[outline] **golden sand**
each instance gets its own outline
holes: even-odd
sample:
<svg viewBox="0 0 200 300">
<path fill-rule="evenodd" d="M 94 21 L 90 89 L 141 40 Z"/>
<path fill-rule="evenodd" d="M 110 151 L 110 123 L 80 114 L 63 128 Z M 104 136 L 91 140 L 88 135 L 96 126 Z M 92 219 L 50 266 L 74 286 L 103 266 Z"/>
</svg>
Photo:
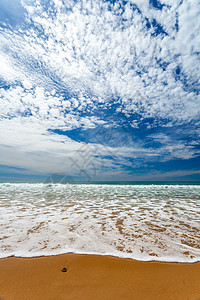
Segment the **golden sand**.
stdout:
<svg viewBox="0 0 200 300">
<path fill-rule="evenodd" d="M 189 264 L 187 263 L 171 263 L 149 262 L 143 262 L 106 256 L 69 254 L 55 256 L 32 258 L 17 258 L 13 257 L 0 259 L 0 300 L 22 300 L 24 299 L 29 300 L 33 299 L 46 300 L 74 299 L 81 300 L 87 299 L 96 300 L 120 299 L 125 300 L 129 299 L 144 300 L 154 300 L 158 299 L 165 300 L 183 300 L 185 299 L 200 300 L 200 263 Z M 62 272 L 63 267 L 67 269 L 67 272 Z"/>
</svg>

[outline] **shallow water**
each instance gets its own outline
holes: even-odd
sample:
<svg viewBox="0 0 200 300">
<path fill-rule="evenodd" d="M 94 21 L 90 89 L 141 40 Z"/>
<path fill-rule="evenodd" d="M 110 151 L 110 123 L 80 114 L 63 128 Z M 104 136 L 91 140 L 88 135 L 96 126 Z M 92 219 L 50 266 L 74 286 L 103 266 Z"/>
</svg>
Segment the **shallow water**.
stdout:
<svg viewBox="0 0 200 300">
<path fill-rule="evenodd" d="M 107 254 L 147 261 L 147 260 L 170 261 L 189 262 L 200 261 L 200 185 L 132 185 L 68 184 L 10 184 L 0 183 L 0 257 L 6 257 L 11 255 L 20 256 L 26 256 L 51 255 L 70 252 Z"/>
</svg>

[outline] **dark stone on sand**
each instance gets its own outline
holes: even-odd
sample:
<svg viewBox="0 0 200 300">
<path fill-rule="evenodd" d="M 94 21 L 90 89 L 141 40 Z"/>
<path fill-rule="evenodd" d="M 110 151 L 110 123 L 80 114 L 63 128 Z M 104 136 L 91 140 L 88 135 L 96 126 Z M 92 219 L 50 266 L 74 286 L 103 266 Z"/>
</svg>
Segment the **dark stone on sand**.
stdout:
<svg viewBox="0 0 200 300">
<path fill-rule="evenodd" d="M 66 270 L 65 266 L 62 270 L 62 272 L 67 272 L 67 268 Z"/>
</svg>

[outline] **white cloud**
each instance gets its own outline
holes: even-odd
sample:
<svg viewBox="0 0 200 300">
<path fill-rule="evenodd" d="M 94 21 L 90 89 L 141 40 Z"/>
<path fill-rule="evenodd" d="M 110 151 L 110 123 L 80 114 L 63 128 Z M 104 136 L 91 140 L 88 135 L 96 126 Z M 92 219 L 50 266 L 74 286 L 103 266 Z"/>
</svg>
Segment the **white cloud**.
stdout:
<svg viewBox="0 0 200 300">
<path fill-rule="evenodd" d="M 181 65 L 183 71 L 191 84 L 199 78 L 199 74 L 197 62 L 197 55 L 193 53 L 198 49 L 199 22 L 197 22 L 197 1 L 186 0 L 180 7 L 176 1 L 171 8 L 165 7 L 160 11 L 150 8 L 146 2 L 137 3 L 142 12 L 135 11 L 127 4 L 123 15 L 119 17 L 119 10 L 108 11 L 108 3 L 89 1 L 67 3 L 63 4 L 62 1 L 51 1 L 55 4 L 53 13 L 49 14 L 44 9 L 40 2 L 34 3 L 24 1 L 24 7 L 29 11 L 29 17 L 33 20 L 36 27 L 28 30 L 22 35 L 10 32 L 6 34 L 18 41 L 17 46 L 13 47 L 18 54 L 21 50 L 20 66 L 23 66 L 21 73 L 28 67 L 26 71 L 30 77 L 34 74 L 33 81 L 39 80 L 37 72 L 42 73 L 43 81 L 49 83 L 49 74 L 56 75 L 62 82 L 65 89 L 75 92 L 84 90 L 98 97 L 105 98 L 109 101 L 114 97 L 120 97 L 126 105 L 126 110 L 132 113 L 139 113 L 143 110 L 144 117 L 152 117 L 169 118 L 183 122 L 199 116 L 198 96 L 192 91 L 186 91 L 183 82 L 175 80 L 174 73 L 177 65 Z M 152 37 L 153 27 L 149 30 L 145 26 L 145 16 L 151 21 L 155 18 L 167 32 L 169 36 L 162 36 Z M 27 62 L 35 59 L 40 61 L 41 67 L 34 69 L 34 65 Z M 156 60 L 160 60 L 167 64 L 165 70 L 161 68 Z M 178 15 L 179 29 L 178 33 L 173 29 Z M 131 105 L 141 103 L 140 107 L 133 106 Z"/>
</svg>

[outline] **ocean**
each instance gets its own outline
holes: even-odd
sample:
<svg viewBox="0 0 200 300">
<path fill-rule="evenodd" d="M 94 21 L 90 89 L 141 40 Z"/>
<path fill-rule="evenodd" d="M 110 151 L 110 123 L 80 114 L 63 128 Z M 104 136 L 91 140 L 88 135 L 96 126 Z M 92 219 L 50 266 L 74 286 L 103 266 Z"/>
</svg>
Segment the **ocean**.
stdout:
<svg viewBox="0 0 200 300">
<path fill-rule="evenodd" d="M 173 184 L 159 183 L 122 183 L 99 184 L 95 183 L 85 184 L 76 183 L 62 184 L 56 183 L 52 184 L 36 183 L 0 183 L 0 257 L 18 256 L 23 257 L 45 256 L 71 252 L 78 253 L 109 255 L 145 261 L 192 262 L 200 261 L 200 185 L 190 183 Z"/>
</svg>

